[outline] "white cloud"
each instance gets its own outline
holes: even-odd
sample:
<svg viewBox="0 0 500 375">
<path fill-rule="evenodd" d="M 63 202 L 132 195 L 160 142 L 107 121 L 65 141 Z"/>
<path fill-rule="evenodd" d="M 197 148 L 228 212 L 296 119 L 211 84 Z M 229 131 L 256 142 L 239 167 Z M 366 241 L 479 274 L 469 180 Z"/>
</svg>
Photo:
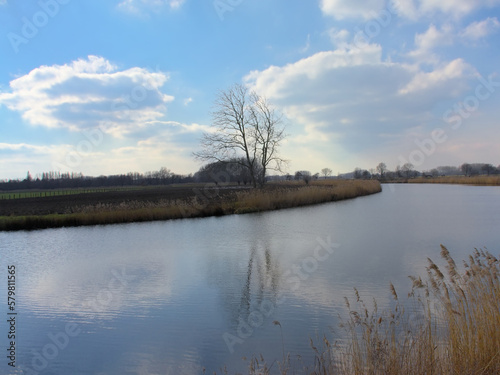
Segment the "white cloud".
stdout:
<svg viewBox="0 0 500 375">
<path fill-rule="evenodd" d="M 456 59 L 441 67 L 429 72 L 418 72 L 409 83 L 399 91 L 402 94 L 407 94 L 431 88 L 436 89 L 442 84 L 449 85 L 451 81 L 456 79 L 460 80 L 466 77 L 471 77 L 476 73 L 475 69 L 466 63 L 461 59 Z M 466 88 L 464 87 L 460 88 L 458 81 L 456 86 L 462 91 Z"/>
<path fill-rule="evenodd" d="M 377 45 L 369 45 L 362 49 L 339 49 L 331 51 L 320 52 L 291 64 L 281 67 L 273 66 L 263 71 L 253 71 L 245 78 L 247 82 L 252 82 L 255 87 L 259 92 L 263 90 L 267 93 L 266 96 L 280 98 L 288 95 L 285 87 L 294 85 L 299 81 L 312 82 L 316 82 L 319 76 L 326 71 L 331 71 L 341 68 L 353 67 L 361 65 L 367 65 L 380 62 L 381 56 L 381 47 Z"/>
<path fill-rule="evenodd" d="M 496 17 L 488 17 L 486 20 L 479 21 L 474 22 L 469 25 L 461 32 L 460 36 L 467 39 L 472 40 L 477 40 L 485 37 L 496 32 L 500 27 L 500 23 Z"/>
<path fill-rule="evenodd" d="M 427 31 L 423 34 L 418 34 L 415 38 L 415 43 L 419 49 L 427 52 L 432 50 L 437 46 L 451 43 L 451 36 L 450 36 L 452 29 L 448 26 L 444 26 L 440 31 L 432 24 Z"/>
<path fill-rule="evenodd" d="M 352 0 L 348 1 L 342 0 L 321 0 L 321 5 L 320 5 L 322 12 L 326 15 L 331 16 L 338 20 L 353 18 L 372 19 L 383 9 L 385 2 L 384 0 Z"/>
<path fill-rule="evenodd" d="M 122 10 L 129 13 L 140 15 L 144 15 L 144 11 L 145 12 L 149 11 L 158 12 L 167 7 L 174 10 L 180 8 L 186 0 L 123 0 L 117 5 L 118 9 Z"/>
<path fill-rule="evenodd" d="M 469 14 L 478 9 L 485 8 L 489 8 L 494 6 L 500 4 L 500 0 L 416 0 L 392 0 L 392 4 L 399 16 L 415 20 L 424 17 L 430 17 L 438 14 L 442 14 L 457 19 L 461 18 Z"/>
<path fill-rule="evenodd" d="M 348 43 L 348 41 L 350 38 L 350 33 L 348 30 L 344 29 L 339 30 L 334 28 L 333 28 L 329 30 L 328 29 L 328 34 L 333 45 L 339 48 L 343 48 L 347 47 Z"/>
<path fill-rule="evenodd" d="M 408 55 L 420 62 L 424 62 L 439 63 L 439 58 L 434 53 L 434 49 L 437 47 L 453 44 L 454 35 L 453 28 L 447 24 L 440 29 L 436 28 L 436 26 L 431 24 L 426 32 L 422 34 L 416 34 L 415 39 L 415 43 L 416 49 L 410 52 Z"/>
<path fill-rule="evenodd" d="M 496 17 L 492 18 L 491 17 L 484 20 L 471 23 L 466 28 L 461 31 L 457 31 L 454 27 L 449 24 L 445 24 L 439 28 L 432 23 L 424 33 L 416 34 L 415 39 L 415 49 L 407 54 L 408 56 L 415 59 L 418 63 L 431 63 L 436 65 L 440 63 L 440 58 L 435 51 L 440 47 L 447 46 L 451 46 L 457 42 L 475 41 L 485 37 L 497 31 L 500 27 L 500 23 Z"/>
<path fill-rule="evenodd" d="M 362 154 L 372 158 L 381 153 L 397 154 L 403 152 L 399 141 L 407 136 L 407 129 L 420 126 L 426 129 L 441 123 L 441 113 L 435 113 L 437 104 L 452 100 L 466 91 L 475 70 L 460 59 L 441 64 L 430 71 L 422 71 L 419 66 L 382 60 L 382 48 L 375 44 L 369 44 L 362 48 L 345 48 L 322 52 L 283 67 L 273 66 L 265 70 L 250 72 L 245 79 L 247 84 L 282 109 L 290 120 L 290 131 L 293 135 L 284 149 L 292 156 L 300 149 L 303 168 L 321 168 L 320 163 L 342 161 L 344 168 L 354 167 Z"/>
<path fill-rule="evenodd" d="M 9 109 L 21 113 L 24 120 L 33 125 L 38 125 L 49 128 L 65 128 L 75 131 L 94 127 L 103 123 L 109 132 L 119 136 L 131 131 L 149 121 L 157 120 L 165 114 L 166 104 L 175 98 L 164 94 L 159 90 L 168 79 L 168 75 L 162 72 L 154 72 L 141 68 L 133 68 L 122 71 L 102 57 L 90 56 L 86 59 L 81 59 L 65 65 L 42 66 L 10 82 L 10 92 L 0 93 L 0 104 L 4 104 Z"/>
</svg>

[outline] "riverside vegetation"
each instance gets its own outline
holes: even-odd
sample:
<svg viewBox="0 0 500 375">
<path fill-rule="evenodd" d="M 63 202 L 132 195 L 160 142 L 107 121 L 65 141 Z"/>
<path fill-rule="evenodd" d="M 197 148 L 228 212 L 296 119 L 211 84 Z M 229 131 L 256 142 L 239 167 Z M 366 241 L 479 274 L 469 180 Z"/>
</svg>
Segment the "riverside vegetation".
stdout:
<svg viewBox="0 0 500 375">
<path fill-rule="evenodd" d="M 449 184 L 463 184 L 467 185 L 488 186 L 500 186 L 500 176 L 474 176 L 470 177 L 464 176 L 442 176 L 444 177 L 422 178 L 408 179 L 408 183 L 426 183 Z"/>
<path fill-rule="evenodd" d="M 291 181 L 277 184 L 270 183 L 262 189 L 239 188 L 235 186 L 213 187 L 202 189 L 190 186 L 182 189 L 186 194 L 174 199 L 169 198 L 167 189 L 148 199 L 140 200 L 133 199 L 141 193 L 135 190 L 124 192 L 123 200 L 108 200 L 103 196 L 97 198 L 86 200 L 86 204 L 74 206 L 68 205 L 74 198 L 70 195 L 60 204 L 62 208 L 53 212 L 49 211 L 37 214 L 12 214 L 0 216 L 0 230 L 12 230 L 35 229 L 71 226 L 93 225 L 136 222 L 239 214 L 295 207 L 352 198 L 380 192 L 382 187 L 377 180 L 316 180 L 309 183 Z M 50 197 L 43 197 L 31 202 L 35 205 Z M 117 195 L 116 191 L 108 194 Z"/>
<path fill-rule="evenodd" d="M 395 375 L 448 374 L 495 375 L 500 373 L 500 261 L 486 250 L 475 250 L 460 270 L 446 248 L 441 245 L 441 255 L 445 264 L 446 272 L 430 259 L 427 269 L 427 281 L 423 281 L 421 277 L 410 277 L 414 284 L 406 302 L 401 300 L 392 284 L 390 288 L 393 299 L 393 306 L 390 311 L 379 312 L 376 301 L 373 301 L 373 307 L 369 309 L 355 289 L 356 300 L 355 305 L 345 298 L 350 317 L 341 324 L 346 337 L 333 344 L 324 336 L 320 349 L 311 341 L 311 346 L 315 354 L 315 363 L 299 372 L 285 352 L 281 361 L 268 365 L 262 356 L 254 357 L 249 364 L 249 375 L 281 374 L 342 375 Z"/>
</svg>

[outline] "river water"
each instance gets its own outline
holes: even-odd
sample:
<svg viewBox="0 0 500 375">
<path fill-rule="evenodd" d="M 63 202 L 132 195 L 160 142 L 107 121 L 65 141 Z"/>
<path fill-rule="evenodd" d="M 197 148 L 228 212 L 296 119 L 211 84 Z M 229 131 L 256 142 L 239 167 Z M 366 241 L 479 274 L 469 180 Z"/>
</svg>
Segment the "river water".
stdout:
<svg viewBox="0 0 500 375">
<path fill-rule="evenodd" d="M 495 255 L 500 254 L 500 188 L 445 185 L 383 185 L 382 193 L 346 201 L 265 213 L 173 221 L 5 233 L 0 233 L 0 273 L 5 285 L 0 288 L 0 299 L 7 302 L 7 265 L 16 267 L 16 368 L 10 367 L 4 353 L 0 360 L 0 374 L 72 374 L 201 374 L 205 368 L 209 375 L 227 365 L 229 373 L 244 372 L 248 365 L 242 358 L 262 353 L 269 364 L 282 359 L 283 348 L 298 364 L 311 364 L 313 357 L 309 339 L 319 340 L 324 334 L 332 341 L 340 337 L 338 315 L 346 317 L 345 297 L 352 298 L 354 286 L 368 299 L 375 297 L 380 309 L 390 304 L 389 282 L 394 283 L 400 295 L 407 295 L 410 285 L 407 275 L 424 275 L 428 257 L 439 261 L 440 244 L 446 245 L 458 264 L 476 248 L 486 248 Z M 0 341 L 3 354 L 9 346 L 8 326 L 3 323 Z M 2 322 L 9 318 L 6 304 L 2 303 Z"/>
</svg>

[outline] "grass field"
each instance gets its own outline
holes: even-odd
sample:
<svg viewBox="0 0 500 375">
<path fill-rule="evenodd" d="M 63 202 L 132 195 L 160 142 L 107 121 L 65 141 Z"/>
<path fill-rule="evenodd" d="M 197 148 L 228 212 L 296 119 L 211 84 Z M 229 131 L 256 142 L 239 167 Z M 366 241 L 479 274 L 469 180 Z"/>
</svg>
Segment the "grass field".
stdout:
<svg viewBox="0 0 500 375">
<path fill-rule="evenodd" d="M 251 189 L 247 187 L 203 185 L 177 186 L 98 192 L 90 194 L 78 194 L 4 200 L 0 205 L 0 230 L 41 229 L 68 226 L 93 225 L 213 216 L 273 210 L 346 199 L 381 192 L 381 187 L 378 181 L 331 180 L 312 182 L 308 185 L 294 182 L 268 185 L 263 189 Z"/>
</svg>

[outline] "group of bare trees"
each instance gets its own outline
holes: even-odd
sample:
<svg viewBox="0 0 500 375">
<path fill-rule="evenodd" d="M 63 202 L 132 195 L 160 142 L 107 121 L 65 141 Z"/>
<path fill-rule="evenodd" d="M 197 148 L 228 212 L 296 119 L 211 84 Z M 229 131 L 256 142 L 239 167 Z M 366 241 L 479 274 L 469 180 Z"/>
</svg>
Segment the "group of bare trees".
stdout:
<svg viewBox="0 0 500 375">
<path fill-rule="evenodd" d="M 126 174 L 108 175 L 103 175 L 94 177 L 90 176 L 85 176 L 81 173 L 63 173 L 56 171 L 44 172 L 33 177 L 29 171 L 27 177 L 22 180 L 18 179 L 0 180 L 0 191 L 5 191 L 31 189 L 48 189 L 87 188 L 117 186 L 135 186 L 158 185 L 167 185 L 177 183 L 186 183 L 193 182 L 194 178 L 191 174 L 187 175 L 176 174 L 164 166 L 158 170 L 143 173 L 135 172 L 130 172 Z"/>
<path fill-rule="evenodd" d="M 410 163 L 406 163 L 402 165 L 398 165 L 394 171 L 389 170 L 384 162 L 382 162 L 377 165 L 375 169 L 370 169 L 370 171 L 357 168 L 352 173 L 352 178 L 371 178 L 386 179 L 409 178 L 420 176 L 431 177 L 465 175 L 463 176 L 486 175 L 495 175 L 500 174 L 500 164 L 497 168 L 493 164 L 483 163 L 464 163 L 458 167 L 454 166 L 441 166 L 425 171 L 419 171 L 415 169 L 414 165 Z"/>
<path fill-rule="evenodd" d="M 215 102 L 215 108 L 212 114 L 212 130 L 203 134 L 201 141 L 201 150 L 193 154 L 198 160 L 216 163 L 238 164 L 248 173 L 251 183 L 254 187 L 261 186 L 265 183 L 266 172 L 270 169 L 280 171 L 286 162 L 279 154 L 279 148 L 286 136 L 283 116 L 263 97 L 240 84 L 236 84 L 228 89 L 220 92 Z"/>
</svg>

